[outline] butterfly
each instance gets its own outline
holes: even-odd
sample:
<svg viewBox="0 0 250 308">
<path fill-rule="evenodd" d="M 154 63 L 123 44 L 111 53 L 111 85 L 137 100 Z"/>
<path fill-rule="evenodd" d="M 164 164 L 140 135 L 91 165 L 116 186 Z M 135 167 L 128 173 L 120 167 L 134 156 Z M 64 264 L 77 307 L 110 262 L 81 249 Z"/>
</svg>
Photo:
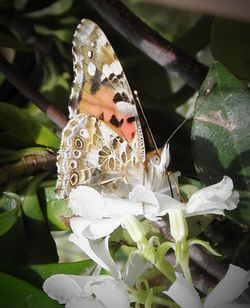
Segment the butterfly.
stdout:
<svg viewBox="0 0 250 308">
<path fill-rule="evenodd" d="M 127 195 L 133 185 L 143 184 L 153 190 L 161 190 L 166 184 L 166 168 L 169 162 L 169 154 L 167 144 L 161 152 L 157 149 L 150 130 L 138 100 L 132 93 L 121 65 L 112 47 L 104 33 L 95 23 L 84 18 L 77 27 L 73 39 L 73 45 L 72 49 L 74 78 L 69 101 L 69 122 L 63 130 L 60 148 L 57 159 L 58 177 L 56 188 L 56 193 L 59 198 L 67 199 L 71 191 L 80 185 L 87 185 L 105 193 L 123 197 Z"/>
</svg>

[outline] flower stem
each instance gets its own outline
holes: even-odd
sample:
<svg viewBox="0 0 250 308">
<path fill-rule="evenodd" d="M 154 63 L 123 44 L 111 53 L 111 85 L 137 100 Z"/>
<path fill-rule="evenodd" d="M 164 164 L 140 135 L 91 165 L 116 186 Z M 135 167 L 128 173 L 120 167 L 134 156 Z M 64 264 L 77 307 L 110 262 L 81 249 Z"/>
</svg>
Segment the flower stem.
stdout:
<svg viewBox="0 0 250 308">
<path fill-rule="evenodd" d="M 138 248 L 140 252 L 144 257 L 144 258 L 150 262 L 155 266 L 172 282 L 175 280 L 174 272 L 173 269 L 170 264 L 169 265 L 165 259 L 164 260 L 165 253 L 163 254 L 164 250 L 161 251 L 161 253 L 156 253 L 156 249 L 155 248 L 146 237 L 146 233 L 141 223 L 136 217 L 127 215 L 124 219 L 123 222 L 124 227 L 126 228 L 134 242 L 136 243 Z"/>
</svg>

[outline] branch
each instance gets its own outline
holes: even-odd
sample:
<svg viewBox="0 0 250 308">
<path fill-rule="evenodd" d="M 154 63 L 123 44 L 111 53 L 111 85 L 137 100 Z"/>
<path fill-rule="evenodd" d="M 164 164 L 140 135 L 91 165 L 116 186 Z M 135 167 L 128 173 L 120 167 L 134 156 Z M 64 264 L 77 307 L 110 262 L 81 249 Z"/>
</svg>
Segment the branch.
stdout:
<svg viewBox="0 0 250 308">
<path fill-rule="evenodd" d="M 56 124 L 61 128 L 64 128 L 68 121 L 67 117 L 62 113 L 54 106 L 51 103 L 48 99 L 47 99 L 34 88 L 30 86 L 25 82 L 25 78 L 18 74 L 10 63 L 0 54 L 0 69 L 6 77 L 23 95 L 33 102 L 39 108 Z"/>
<path fill-rule="evenodd" d="M 169 41 L 161 37 L 158 33 L 154 31 L 135 15 L 124 5 L 118 0 L 87 0 L 88 4 L 92 7 L 119 32 L 128 40 L 152 59 L 167 70 L 175 73 L 189 85 L 195 89 L 199 89 L 207 73 L 207 67 L 193 59 L 193 58 L 186 54 Z"/>
<path fill-rule="evenodd" d="M 219 1 L 215 0 L 210 1 L 198 0 L 193 0 L 189 1 L 183 0 L 147 0 L 147 2 L 155 3 L 166 6 L 176 8 L 182 10 L 188 10 L 193 12 L 204 13 L 206 14 L 220 16 L 225 18 L 229 18 L 236 19 L 248 22 L 250 21 L 250 15 L 249 4 L 248 0 L 238 0 L 237 2 L 234 0 Z"/>
</svg>

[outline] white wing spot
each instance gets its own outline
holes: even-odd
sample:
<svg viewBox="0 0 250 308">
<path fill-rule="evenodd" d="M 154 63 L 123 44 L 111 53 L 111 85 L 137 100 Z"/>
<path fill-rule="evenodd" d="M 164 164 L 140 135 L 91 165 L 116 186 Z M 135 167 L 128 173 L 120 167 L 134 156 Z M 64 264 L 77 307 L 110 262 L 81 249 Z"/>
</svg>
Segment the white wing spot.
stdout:
<svg viewBox="0 0 250 308">
<path fill-rule="evenodd" d="M 91 61 L 88 65 L 88 73 L 92 76 L 94 76 L 96 71 L 96 67 Z"/>
<path fill-rule="evenodd" d="M 90 50 L 88 50 L 87 54 L 90 59 L 93 57 L 93 52 Z"/>
<path fill-rule="evenodd" d="M 102 70 L 103 74 L 108 78 L 110 74 L 111 75 L 113 73 L 109 65 L 105 64 L 104 63 Z"/>
<path fill-rule="evenodd" d="M 88 130 L 86 129 L 81 129 L 80 132 L 80 134 L 83 138 L 88 139 L 90 135 Z"/>
<path fill-rule="evenodd" d="M 111 64 L 110 67 L 112 71 L 113 71 L 115 75 L 120 75 L 122 72 L 122 68 L 119 62 L 117 60 Z"/>
<path fill-rule="evenodd" d="M 133 114 L 131 115 L 136 115 L 136 109 L 135 105 L 133 105 L 124 101 L 118 101 L 116 104 L 117 109 L 120 114 L 125 115 L 129 113 Z"/>
<path fill-rule="evenodd" d="M 98 159 L 99 161 L 99 156 L 97 152 L 90 152 L 89 154 L 88 152 L 86 159 L 89 165 L 90 164 L 92 166 L 97 167 L 99 166 Z"/>
<path fill-rule="evenodd" d="M 95 42 L 91 41 L 93 42 L 90 43 L 91 47 L 95 47 Z"/>
</svg>

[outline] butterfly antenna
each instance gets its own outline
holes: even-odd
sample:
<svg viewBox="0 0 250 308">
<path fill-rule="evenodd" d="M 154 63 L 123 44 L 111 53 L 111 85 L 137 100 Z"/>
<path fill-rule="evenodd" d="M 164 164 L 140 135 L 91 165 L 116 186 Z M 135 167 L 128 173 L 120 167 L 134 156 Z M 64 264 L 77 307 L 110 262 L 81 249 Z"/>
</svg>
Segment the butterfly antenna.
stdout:
<svg viewBox="0 0 250 308">
<path fill-rule="evenodd" d="M 159 152 L 154 138 L 148 122 L 147 120 L 144 112 L 140 101 L 139 98 L 138 93 L 135 89 L 134 92 L 134 93 L 136 105 L 142 128 L 143 128 L 143 135 L 144 135 L 146 151 L 148 152 L 154 150 L 159 154 Z"/>
<path fill-rule="evenodd" d="M 175 134 L 177 132 L 178 132 L 181 127 L 188 121 L 193 117 L 194 113 L 195 112 L 191 112 L 186 119 L 184 119 L 180 125 L 175 129 L 167 140 L 167 143 L 169 143 L 172 138 Z"/>
</svg>

